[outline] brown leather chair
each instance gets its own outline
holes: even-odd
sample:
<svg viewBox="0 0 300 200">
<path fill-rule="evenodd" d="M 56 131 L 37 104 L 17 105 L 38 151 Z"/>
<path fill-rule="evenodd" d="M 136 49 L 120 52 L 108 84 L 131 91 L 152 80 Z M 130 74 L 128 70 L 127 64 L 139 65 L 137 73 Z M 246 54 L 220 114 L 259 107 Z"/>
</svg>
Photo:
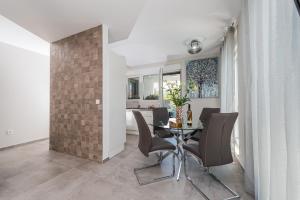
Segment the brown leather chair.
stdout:
<svg viewBox="0 0 300 200">
<path fill-rule="evenodd" d="M 207 125 L 211 116 L 211 114 L 216 113 L 220 113 L 220 108 L 203 108 L 203 109 L 200 115 L 199 119 L 203 124 L 204 125 L 206 124 Z"/>
<path fill-rule="evenodd" d="M 169 119 L 169 115 L 168 111 L 166 107 L 160 107 L 158 108 L 154 108 L 153 111 L 153 124 L 156 125 L 164 125 L 168 124 Z M 174 136 L 175 135 L 171 132 L 165 129 L 157 127 L 154 126 L 154 131 L 153 131 L 156 136 L 163 138 L 170 138 Z"/>
<path fill-rule="evenodd" d="M 138 147 L 143 154 L 147 157 L 148 157 L 150 153 L 155 153 L 164 151 L 168 151 L 167 152 L 163 157 L 159 156 L 158 162 L 156 164 L 140 168 L 136 168 L 135 167 L 134 172 L 140 185 L 144 185 L 155 182 L 163 180 L 174 177 L 175 173 L 175 160 L 176 152 L 175 154 L 176 147 L 171 143 L 162 138 L 156 137 L 152 137 L 151 134 L 150 130 L 144 118 L 140 112 L 138 111 L 133 111 L 133 113 L 137 122 L 139 133 L 139 140 Z M 157 166 L 161 164 L 162 160 L 168 156 L 168 155 L 173 154 L 173 166 L 172 173 L 171 175 L 158 178 L 145 182 L 141 182 L 141 181 L 138 175 L 138 171 Z"/>
<path fill-rule="evenodd" d="M 231 150 L 231 136 L 234 125 L 238 115 L 238 113 L 213 113 L 210 118 L 207 124 L 204 128 L 200 135 L 200 139 L 198 144 L 183 144 L 184 154 L 184 166 L 185 174 L 187 178 L 198 191 L 207 199 L 209 199 L 193 182 L 191 178 L 188 176 L 186 168 L 186 159 L 187 153 L 191 153 L 202 161 L 204 167 L 208 169 L 209 174 L 231 193 L 232 193 L 233 197 L 229 199 L 234 199 L 239 198 L 239 195 L 224 184 L 211 173 L 210 174 L 209 168 L 215 166 L 219 166 L 228 164 L 233 162 Z"/>
<path fill-rule="evenodd" d="M 208 125 L 208 121 L 209 121 L 211 114 L 216 113 L 220 113 L 220 108 L 203 108 L 203 109 L 200 115 L 199 119 L 201 122 L 203 126 L 203 128 Z M 191 135 L 190 139 L 195 141 L 199 141 L 200 139 L 200 137 L 201 131 L 198 131 L 192 134 Z"/>
</svg>

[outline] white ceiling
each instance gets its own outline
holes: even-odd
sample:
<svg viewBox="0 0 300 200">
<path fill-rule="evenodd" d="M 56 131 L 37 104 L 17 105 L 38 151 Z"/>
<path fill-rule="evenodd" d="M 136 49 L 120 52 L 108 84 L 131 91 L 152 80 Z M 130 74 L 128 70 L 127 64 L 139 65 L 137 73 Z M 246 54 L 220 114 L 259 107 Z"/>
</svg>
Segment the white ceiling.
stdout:
<svg viewBox="0 0 300 200">
<path fill-rule="evenodd" d="M 145 5 L 139 16 L 135 25 L 128 39 L 111 44 L 111 48 L 117 53 L 126 57 L 128 66 L 139 66 L 151 63 L 161 63 L 166 61 L 188 57 L 186 46 L 184 44 L 187 39 L 198 38 L 203 38 L 203 51 L 198 56 L 205 56 L 218 55 L 220 46 L 224 32 L 225 27 L 231 24 L 235 18 L 239 15 L 241 4 L 241 0 L 153 0 L 149 0 Z"/>
<path fill-rule="evenodd" d="M 101 24 L 107 24 L 109 27 L 109 37 L 111 49 L 117 53 L 126 57 L 128 66 L 137 66 L 146 65 L 152 63 L 162 63 L 171 60 L 189 57 L 184 42 L 195 37 L 200 38 L 204 38 L 203 45 L 203 50 L 198 56 L 204 57 L 218 54 L 225 27 L 231 24 L 234 19 L 239 15 L 241 4 L 241 0 L 125 0 L 27 0 L 0 0 L 0 14 L 13 21 L 24 28 L 45 40 L 50 42 L 58 40 Z"/>
<path fill-rule="evenodd" d="M 49 56 L 50 52 L 50 44 L 28 31 L 9 20 L 4 17 L 0 15 L 0 42 L 1 42 L 21 48 L 28 50 L 45 55 Z"/>
<path fill-rule="evenodd" d="M 127 38 L 134 25 L 137 18 L 146 0 L 67 0 L 0 0 L 0 14 L 11 20 L 45 40 L 51 42 L 64 38 L 68 36 L 96 26 L 102 24 L 107 24 L 110 30 L 109 41 L 116 41 Z"/>
</svg>

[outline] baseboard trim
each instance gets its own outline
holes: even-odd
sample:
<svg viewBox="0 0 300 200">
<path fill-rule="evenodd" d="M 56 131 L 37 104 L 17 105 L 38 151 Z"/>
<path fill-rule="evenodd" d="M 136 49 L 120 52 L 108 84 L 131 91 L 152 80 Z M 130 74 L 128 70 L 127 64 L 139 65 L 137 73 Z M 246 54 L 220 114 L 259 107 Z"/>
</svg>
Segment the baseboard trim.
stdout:
<svg viewBox="0 0 300 200">
<path fill-rule="evenodd" d="M 133 135 L 139 135 L 138 131 L 132 130 L 126 130 L 126 134 Z"/>
<path fill-rule="evenodd" d="M 125 144 L 118 146 L 118 148 L 116 148 L 113 150 L 109 152 L 109 156 L 105 158 L 103 158 L 102 162 L 103 164 L 110 160 L 112 158 L 117 155 L 123 151 L 124 151 L 125 147 Z"/>
<path fill-rule="evenodd" d="M 123 151 L 125 148 L 124 144 L 119 145 L 117 148 L 115 148 L 109 152 L 109 159 L 110 159 Z"/>
<path fill-rule="evenodd" d="M 106 158 L 102 161 L 102 165 L 103 164 L 110 160 L 109 158 Z"/>
<path fill-rule="evenodd" d="M 42 141 L 50 139 L 48 137 L 46 138 L 44 138 L 31 141 L 27 142 L 14 145 L 8 146 L 9 147 L 4 147 L 0 148 L 0 152 L 1 151 L 17 147 L 26 145 Z"/>
</svg>

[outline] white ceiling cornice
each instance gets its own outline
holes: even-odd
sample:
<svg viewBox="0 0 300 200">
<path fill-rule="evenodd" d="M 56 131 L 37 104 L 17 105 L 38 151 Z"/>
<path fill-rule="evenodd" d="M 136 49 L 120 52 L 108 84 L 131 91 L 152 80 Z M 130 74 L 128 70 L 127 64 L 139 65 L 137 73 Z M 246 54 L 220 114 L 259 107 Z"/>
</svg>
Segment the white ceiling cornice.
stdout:
<svg viewBox="0 0 300 200">
<path fill-rule="evenodd" d="M 129 66 L 143 66 L 152 63 L 165 63 L 171 60 L 184 58 L 193 57 L 187 53 L 186 40 L 196 38 L 203 38 L 203 49 L 198 56 L 206 57 L 213 52 L 218 52 L 222 43 L 222 38 L 224 35 L 224 28 L 231 24 L 233 20 L 237 18 L 240 12 L 241 4 L 241 0 L 189 0 L 151 0 L 146 3 L 139 16 L 130 34 L 128 39 L 111 44 L 111 49 L 118 54 L 125 56 Z"/>
<path fill-rule="evenodd" d="M 4 17 L 0 15 L 0 42 L 2 42 L 13 46 L 31 51 L 48 56 L 49 56 L 50 52 L 50 44 L 42 39 L 21 27 Z"/>
<path fill-rule="evenodd" d="M 224 35 L 224 28 L 230 25 L 239 16 L 242 0 L 134 0 L 51 0 L 47 1 L 37 0 L 0 0 L 0 14 L 11 20 L 17 24 L 48 42 L 52 42 L 105 23 L 109 29 L 109 34 L 110 48 L 116 53 L 125 57 L 128 66 L 143 66 L 152 63 L 165 63 L 171 60 L 181 59 L 187 57 L 193 57 L 188 54 L 185 43 L 186 39 L 199 38 L 204 38 L 203 42 L 203 49 L 199 55 L 204 57 L 213 52 L 218 52 L 221 45 L 221 40 Z"/>
<path fill-rule="evenodd" d="M 111 42 L 126 39 L 129 35 L 146 1 L 146 0 L 94 0 L 51 0 L 47 1 L 39 0 L 0 0 L 0 14 L 4 16 L 19 25 L 48 42 L 52 42 L 99 25 L 104 24 L 108 25 L 109 29 L 109 37 Z"/>
</svg>

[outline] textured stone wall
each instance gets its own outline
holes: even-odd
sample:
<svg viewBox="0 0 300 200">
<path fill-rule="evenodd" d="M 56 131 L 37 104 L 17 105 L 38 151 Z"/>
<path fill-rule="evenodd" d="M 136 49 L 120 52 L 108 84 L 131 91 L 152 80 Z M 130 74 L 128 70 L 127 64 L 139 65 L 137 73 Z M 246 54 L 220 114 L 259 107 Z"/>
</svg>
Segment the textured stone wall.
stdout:
<svg viewBox="0 0 300 200">
<path fill-rule="evenodd" d="M 98 161 L 102 161 L 102 69 L 102 27 L 99 26 L 55 42 L 51 43 L 51 65 L 50 63 L 51 71 L 50 106 L 50 149 L 84 158 Z M 96 100 L 100 101 L 99 105 L 96 104 Z"/>
</svg>

